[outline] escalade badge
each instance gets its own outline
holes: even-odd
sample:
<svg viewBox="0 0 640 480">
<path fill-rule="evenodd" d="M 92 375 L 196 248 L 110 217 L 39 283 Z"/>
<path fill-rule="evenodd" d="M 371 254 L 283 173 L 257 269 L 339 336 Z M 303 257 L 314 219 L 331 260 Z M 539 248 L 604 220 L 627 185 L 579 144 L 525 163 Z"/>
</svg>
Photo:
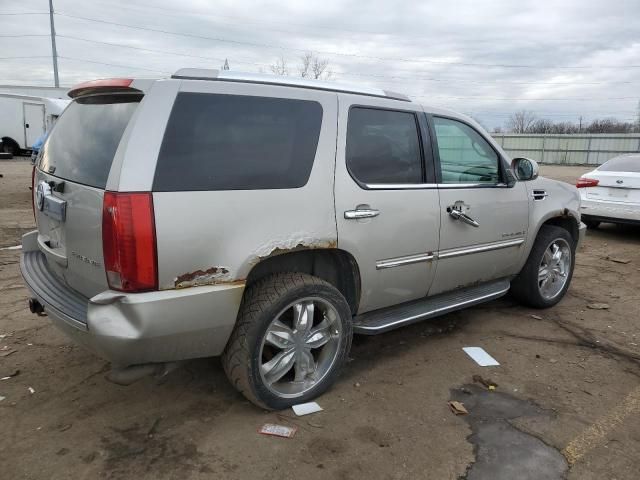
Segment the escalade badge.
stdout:
<svg viewBox="0 0 640 480">
<path fill-rule="evenodd" d="M 45 181 L 41 181 L 37 186 L 36 195 L 36 205 L 38 210 L 42 211 L 44 207 L 44 201 L 46 196 L 51 194 L 51 188 Z"/>
</svg>

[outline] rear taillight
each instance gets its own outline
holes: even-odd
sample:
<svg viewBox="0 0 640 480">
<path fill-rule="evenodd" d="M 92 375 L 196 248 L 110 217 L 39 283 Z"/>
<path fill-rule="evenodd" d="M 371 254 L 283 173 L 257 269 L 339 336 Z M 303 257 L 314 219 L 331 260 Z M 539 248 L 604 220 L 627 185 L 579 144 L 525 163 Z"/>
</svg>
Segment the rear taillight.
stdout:
<svg viewBox="0 0 640 480">
<path fill-rule="evenodd" d="M 576 187 L 578 188 L 596 187 L 599 183 L 599 180 L 595 179 L 585 178 L 581 178 L 577 180 Z"/>
<path fill-rule="evenodd" d="M 36 192 L 34 191 L 35 185 L 35 176 L 36 168 L 34 165 L 32 169 L 31 182 L 31 198 L 32 208 L 34 219 L 36 219 L 35 210 L 35 204 L 34 197 Z"/>
<path fill-rule="evenodd" d="M 108 283 L 111 289 L 129 292 L 156 290 L 158 285 L 156 243 L 153 201 L 151 193 L 133 193 L 105 192 L 103 203 L 102 228 L 103 254 Z"/>
</svg>

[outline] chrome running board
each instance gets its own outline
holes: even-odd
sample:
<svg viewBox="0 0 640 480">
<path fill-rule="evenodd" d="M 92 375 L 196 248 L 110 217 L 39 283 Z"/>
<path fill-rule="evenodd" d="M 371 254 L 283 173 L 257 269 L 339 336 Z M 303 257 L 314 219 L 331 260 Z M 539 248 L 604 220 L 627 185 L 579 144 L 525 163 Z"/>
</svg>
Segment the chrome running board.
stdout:
<svg viewBox="0 0 640 480">
<path fill-rule="evenodd" d="M 507 293 L 510 287 L 510 280 L 505 279 L 441 294 L 365 313 L 354 317 L 353 322 L 353 329 L 354 333 L 369 335 L 374 335 L 430 318 L 435 317 L 471 306 L 499 298 Z"/>
</svg>

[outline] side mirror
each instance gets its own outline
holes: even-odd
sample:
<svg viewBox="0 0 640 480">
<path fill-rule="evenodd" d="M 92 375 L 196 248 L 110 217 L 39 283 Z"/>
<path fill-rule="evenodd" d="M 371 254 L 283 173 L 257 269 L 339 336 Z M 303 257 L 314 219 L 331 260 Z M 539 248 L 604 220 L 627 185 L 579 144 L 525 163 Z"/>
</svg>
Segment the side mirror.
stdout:
<svg viewBox="0 0 640 480">
<path fill-rule="evenodd" d="M 521 181 L 528 181 L 533 180 L 537 178 L 539 173 L 539 167 L 536 161 L 523 157 L 513 159 L 511 165 L 512 169 L 515 174 L 516 178 Z"/>
</svg>

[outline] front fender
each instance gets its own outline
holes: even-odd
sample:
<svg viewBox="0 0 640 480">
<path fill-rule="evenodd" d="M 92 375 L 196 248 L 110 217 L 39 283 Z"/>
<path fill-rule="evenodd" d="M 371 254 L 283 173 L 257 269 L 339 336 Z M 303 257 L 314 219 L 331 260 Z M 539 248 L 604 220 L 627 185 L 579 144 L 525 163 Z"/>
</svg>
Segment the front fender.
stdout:
<svg viewBox="0 0 640 480">
<path fill-rule="evenodd" d="M 526 182 L 527 192 L 529 200 L 529 228 L 521 268 L 527 259 L 540 229 L 543 225 L 553 219 L 561 219 L 568 222 L 571 227 L 571 232 L 575 239 L 579 241 L 580 223 L 580 196 L 576 187 L 565 182 L 553 180 L 543 177 L 539 177 L 535 180 Z M 541 200 L 535 200 L 533 196 L 535 190 L 543 190 L 548 195 Z"/>
</svg>

